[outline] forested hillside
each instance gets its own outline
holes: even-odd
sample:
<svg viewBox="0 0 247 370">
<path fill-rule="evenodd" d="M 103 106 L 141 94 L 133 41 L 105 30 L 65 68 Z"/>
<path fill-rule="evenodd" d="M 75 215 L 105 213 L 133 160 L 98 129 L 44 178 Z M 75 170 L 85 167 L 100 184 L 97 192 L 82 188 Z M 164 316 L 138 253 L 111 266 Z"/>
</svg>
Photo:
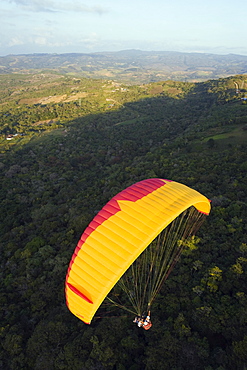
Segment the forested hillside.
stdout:
<svg viewBox="0 0 247 370">
<path fill-rule="evenodd" d="M 119 84 L 110 81 L 81 79 L 52 74 L 36 75 L 1 75 L 1 137 L 0 148 L 1 204 L 0 247 L 1 271 L 1 293 L 0 369 L 74 369 L 112 369 L 116 370 L 161 369 L 245 369 L 247 365 L 247 210 L 247 154 L 246 145 L 247 131 L 246 76 L 241 75 L 196 84 L 170 81 L 134 86 Z M 147 332 L 133 324 L 133 317 L 124 311 L 112 309 L 104 304 L 89 327 L 74 316 L 66 308 L 64 293 L 64 281 L 70 259 L 80 235 L 94 216 L 109 199 L 124 188 L 140 180 L 155 177 L 166 178 L 188 185 L 211 199 L 212 211 L 198 233 L 200 241 L 196 249 L 184 253 L 163 287 L 152 309 L 153 327 Z"/>
</svg>

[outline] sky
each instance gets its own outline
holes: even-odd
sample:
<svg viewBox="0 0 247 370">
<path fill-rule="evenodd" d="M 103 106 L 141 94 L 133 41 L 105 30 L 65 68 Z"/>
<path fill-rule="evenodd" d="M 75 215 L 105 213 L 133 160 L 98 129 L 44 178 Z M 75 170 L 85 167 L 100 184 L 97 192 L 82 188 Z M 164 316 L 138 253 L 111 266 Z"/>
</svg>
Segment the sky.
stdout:
<svg viewBox="0 0 247 370">
<path fill-rule="evenodd" d="M 107 51 L 117 51 L 131 49 L 136 49 L 148 51 L 169 51 L 192 52 L 220 54 L 234 54 L 247 55 L 247 43 L 246 39 L 247 31 L 247 0 L 234 1 L 230 0 L 112 0 L 0 0 L 0 56 L 11 54 L 54 53 L 87 53 Z"/>
</svg>

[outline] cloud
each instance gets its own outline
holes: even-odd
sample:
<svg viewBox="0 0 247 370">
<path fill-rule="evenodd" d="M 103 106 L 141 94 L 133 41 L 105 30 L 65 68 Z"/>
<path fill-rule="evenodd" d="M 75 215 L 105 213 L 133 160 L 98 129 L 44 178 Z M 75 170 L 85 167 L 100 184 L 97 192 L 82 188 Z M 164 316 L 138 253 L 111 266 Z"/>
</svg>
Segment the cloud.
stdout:
<svg viewBox="0 0 247 370">
<path fill-rule="evenodd" d="M 10 39 L 8 43 L 8 46 L 10 46 L 23 45 L 24 43 L 22 39 L 21 41 L 21 39 L 17 37 L 14 37 Z"/>
<path fill-rule="evenodd" d="M 25 10 L 33 12 L 70 12 L 91 13 L 102 14 L 108 12 L 108 9 L 97 5 L 93 6 L 88 6 L 77 1 L 71 1 L 67 0 L 63 1 L 53 0 L 7 0 L 8 3 L 17 5 L 18 6 Z"/>
</svg>

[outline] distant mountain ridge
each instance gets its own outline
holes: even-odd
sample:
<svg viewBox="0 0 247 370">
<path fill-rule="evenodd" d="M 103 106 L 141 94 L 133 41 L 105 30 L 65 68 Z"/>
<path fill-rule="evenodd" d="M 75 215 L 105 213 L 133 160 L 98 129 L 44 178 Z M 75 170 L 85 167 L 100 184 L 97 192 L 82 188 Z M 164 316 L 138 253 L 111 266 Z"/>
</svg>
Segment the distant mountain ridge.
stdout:
<svg viewBox="0 0 247 370">
<path fill-rule="evenodd" d="M 55 54 L 29 54 L 11 55 L 0 57 L 0 74 L 17 73 L 21 73 L 36 70 L 51 70 L 62 74 L 72 73 L 91 78 L 102 78 L 113 79 L 132 82 L 140 82 L 145 83 L 169 79 L 183 81 L 204 81 L 210 79 L 215 79 L 228 76 L 247 73 L 247 56 L 231 54 L 225 55 L 221 55 L 205 53 L 187 53 L 171 51 L 144 51 L 132 49 L 115 52 L 77 53 Z"/>
</svg>

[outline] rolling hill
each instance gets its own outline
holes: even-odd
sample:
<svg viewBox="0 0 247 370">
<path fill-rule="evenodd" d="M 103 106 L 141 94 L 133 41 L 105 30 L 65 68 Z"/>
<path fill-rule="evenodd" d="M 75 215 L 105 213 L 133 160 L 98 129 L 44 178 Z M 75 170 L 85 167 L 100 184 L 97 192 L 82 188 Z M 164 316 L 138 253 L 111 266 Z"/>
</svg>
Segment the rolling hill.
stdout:
<svg viewBox="0 0 247 370">
<path fill-rule="evenodd" d="M 71 53 L 65 54 L 39 54 L 17 55 L 11 55 L 0 57 L 0 73 L 27 73 L 27 71 L 49 69 L 60 73 L 73 74 L 77 74 L 85 77 L 111 79 L 134 83 L 145 83 L 170 79 L 181 81 L 204 81 L 210 79 L 215 79 L 228 76 L 247 73 L 247 56 L 235 55 L 236 54 L 223 55 L 196 53 L 187 53 L 163 51 L 161 52 L 133 50 L 115 52 L 103 52 L 88 54 Z"/>
<path fill-rule="evenodd" d="M 99 370 L 214 369 L 245 369 L 247 365 L 247 247 L 246 243 L 247 195 L 247 133 L 246 74 L 197 83 L 174 81 L 163 81 L 134 85 L 110 80 L 91 79 L 45 70 L 41 73 L 33 70 L 26 74 L 23 66 L 22 73 L 2 74 L 0 78 L 1 119 L 0 188 L 0 279 L 1 324 L 0 337 L 0 367 L 4 369 L 74 369 Z M 84 324 L 67 310 L 64 295 L 64 282 L 69 262 L 80 235 L 94 216 L 110 198 L 129 185 L 146 178 L 166 178 L 186 184 L 211 199 L 212 211 L 198 234 L 197 248 L 187 250 L 170 275 L 153 306 L 151 314 L 153 327 L 147 332 L 135 326 L 131 314 L 116 309 L 105 302 L 90 326 Z"/>
</svg>

